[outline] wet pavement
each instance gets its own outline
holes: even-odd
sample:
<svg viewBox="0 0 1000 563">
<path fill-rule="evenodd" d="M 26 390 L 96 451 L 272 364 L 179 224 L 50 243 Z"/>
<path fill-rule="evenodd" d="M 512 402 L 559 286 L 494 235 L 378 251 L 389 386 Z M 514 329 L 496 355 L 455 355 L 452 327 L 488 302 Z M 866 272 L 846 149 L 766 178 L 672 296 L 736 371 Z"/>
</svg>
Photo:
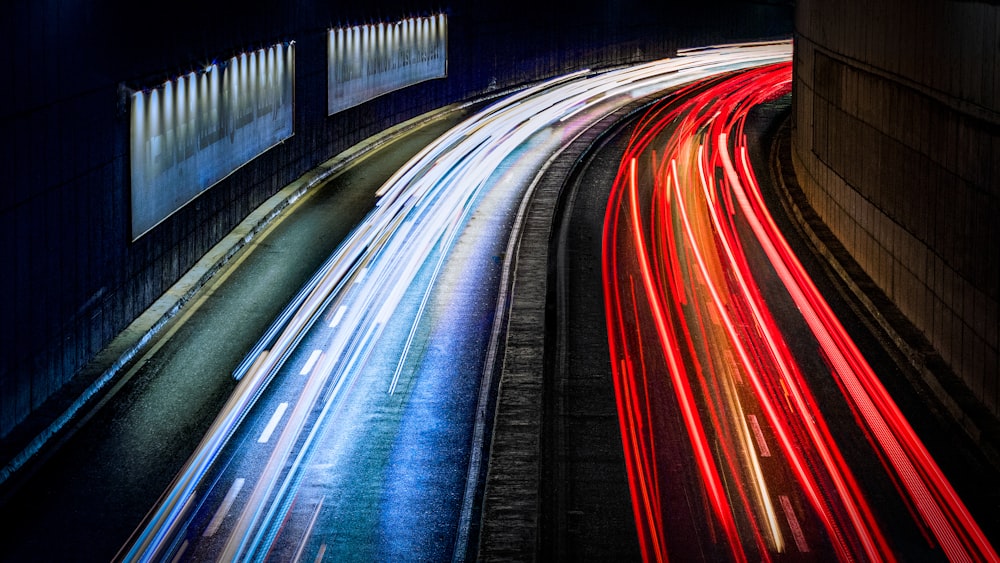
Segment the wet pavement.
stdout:
<svg viewBox="0 0 1000 563">
<path fill-rule="evenodd" d="M 288 302 L 375 203 L 375 190 L 413 155 L 465 116 L 464 109 L 422 126 L 368 154 L 297 201 L 233 258 L 123 371 L 106 398 L 39 455 L 14 482 L 6 483 L 5 524 L 0 532 L 0 559 L 12 561 L 108 561 L 114 557 L 197 445 L 236 384 L 230 374 Z"/>
</svg>

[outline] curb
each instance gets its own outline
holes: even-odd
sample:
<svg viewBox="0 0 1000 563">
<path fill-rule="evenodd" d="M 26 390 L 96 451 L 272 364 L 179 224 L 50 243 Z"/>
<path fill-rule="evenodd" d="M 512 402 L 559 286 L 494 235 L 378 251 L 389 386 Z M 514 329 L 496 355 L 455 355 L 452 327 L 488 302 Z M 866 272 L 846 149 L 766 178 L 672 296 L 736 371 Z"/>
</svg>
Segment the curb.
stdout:
<svg viewBox="0 0 1000 563">
<path fill-rule="evenodd" d="M 780 201 L 793 222 L 818 254 L 829 266 L 841 284 L 846 288 L 848 300 L 868 318 L 875 332 L 881 332 L 896 349 L 889 351 L 913 385 L 927 388 L 948 414 L 962 429 L 980 450 L 992 467 L 1000 472 L 1000 424 L 972 394 L 917 327 L 908 320 L 854 260 L 814 210 L 799 185 L 796 174 L 795 157 L 790 145 L 791 133 L 790 121 L 787 117 L 775 136 L 770 149 L 770 171 L 778 190 Z"/>
<path fill-rule="evenodd" d="M 495 411 L 486 454 L 488 467 L 484 485 L 478 549 L 470 546 L 477 560 L 538 560 L 540 556 L 542 450 L 544 383 L 546 368 L 545 326 L 549 301 L 549 254 L 554 216 L 560 206 L 566 182 L 585 157 L 614 127 L 664 96 L 662 91 L 613 111 L 588 127 L 567 143 L 541 167 L 524 197 L 509 241 L 500 295 L 508 295 L 496 317 L 508 319 L 505 339 L 496 358 L 501 364 L 500 373 L 489 387 L 495 387 Z"/>
</svg>

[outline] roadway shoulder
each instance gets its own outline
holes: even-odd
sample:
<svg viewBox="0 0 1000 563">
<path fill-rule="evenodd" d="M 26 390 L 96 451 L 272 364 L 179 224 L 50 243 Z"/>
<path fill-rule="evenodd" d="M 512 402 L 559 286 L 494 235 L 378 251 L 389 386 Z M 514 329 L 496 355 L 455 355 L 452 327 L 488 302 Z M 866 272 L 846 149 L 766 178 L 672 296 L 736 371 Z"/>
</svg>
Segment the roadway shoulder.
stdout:
<svg viewBox="0 0 1000 563">
<path fill-rule="evenodd" d="M 263 203 L 212 248 L 170 288 L 92 359 L 58 392 L 0 442 L 0 485 L 9 489 L 7 481 L 29 463 L 67 437 L 73 427 L 85 414 L 101 404 L 126 372 L 126 368 L 157 340 L 169 322 L 176 317 L 246 248 L 280 218 L 287 214 L 296 202 L 366 155 L 413 130 L 465 108 L 473 103 L 454 104 L 401 123 L 361 142 L 324 162 L 286 186 Z"/>
<path fill-rule="evenodd" d="M 895 305 L 864 271 L 811 206 L 797 180 L 791 147 L 790 122 L 786 119 L 773 139 L 770 157 L 771 173 L 778 188 L 779 198 L 787 213 L 816 251 L 826 262 L 850 294 L 851 300 L 888 340 L 899 363 L 909 364 L 903 373 L 915 373 L 919 379 L 911 382 L 918 387 L 926 387 L 940 405 L 978 447 L 993 468 L 1000 471 L 1000 423 L 960 380 L 923 334 Z"/>
<path fill-rule="evenodd" d="M 585 157 L 614 126 L 641 111 L 666 94 L 661 92 L 636 101 L 605 116 L 568 143 L 538 173 L 533 187 L 526 196 L 527 210 L 511 235 L 514 250 L 510 256 L 509 277 L 500 282 L 510 287 L 507 315 L 506 341 L 502 347 L 501 363 L 482 505 L 478 560 L 539 560 L 541 551 L 540 538 L 542 492 L 544 412 L 544 384 L 546 357 L 546 310 L 550 305 L 549 271 L 552 227 L 563 190 L 573 171 Z"/>
</svg>

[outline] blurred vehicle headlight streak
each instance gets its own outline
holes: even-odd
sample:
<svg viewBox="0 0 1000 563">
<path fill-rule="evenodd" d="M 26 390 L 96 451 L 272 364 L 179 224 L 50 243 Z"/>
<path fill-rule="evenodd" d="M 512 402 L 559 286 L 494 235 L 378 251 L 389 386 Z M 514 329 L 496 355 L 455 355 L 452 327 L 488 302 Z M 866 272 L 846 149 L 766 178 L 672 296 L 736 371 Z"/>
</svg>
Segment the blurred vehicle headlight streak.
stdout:
<svg viewBox="0 0 1000 563">
<path fill-rule="evenodd" d="M 294 493 L 300 468 L 324 425 L 363 371 L 390 319 L 396 323 L 400 302 L 409 290 L 425 300 L 458 238 L 485 193 L 498 166 L 536 136 L 564 120 L 569 127 L 590 110 L 604 112 L 586 117 L 595 120 L 647 93 L 672 88 L 723 72 L 787 60 L 790 55 L 789 42 L 733 48 L 707 49 L 671 59 L 600 73 L 583 71 L 537 84 L 499 101 L 459 125 L 424 148 L 377 191 L 378 203 L 288 306 L 233 375 L 239 380 L 232 396 L 196 450 L 118 557 L 127 560 L 163 560 L 173 558 L 182 542 L 202 541 L 186 530 L 197 521 L 194 509 L 207 502 L 210 482 L 221 469 L 215 467 L 219 457 L 266 388 L 275 380 L 300 382 L 277 439 L 256 447 L 270 447 L 258 474 L 245 476 L 249 498 L 237 498 L 235 523 L 224 522 L 207 547 L 183 544 L 187 558 L 207 553 L 224 560 L 262 559 L 285 517 Z M 292 366 L 297 344 L 314 331 L 326 342 L 314 368 L 300 376 L 301 365 Z M 411 338 L 424 308 L 419 307 L 414 318 L 406 320 Z M 718 513 L 724 513 L 724 498 L 719 490 Z M 397 379 L 394 375 L 383 389 L 393 390 Z M 405 345 L 398 366 L 405 362 Z"/>
</svg>

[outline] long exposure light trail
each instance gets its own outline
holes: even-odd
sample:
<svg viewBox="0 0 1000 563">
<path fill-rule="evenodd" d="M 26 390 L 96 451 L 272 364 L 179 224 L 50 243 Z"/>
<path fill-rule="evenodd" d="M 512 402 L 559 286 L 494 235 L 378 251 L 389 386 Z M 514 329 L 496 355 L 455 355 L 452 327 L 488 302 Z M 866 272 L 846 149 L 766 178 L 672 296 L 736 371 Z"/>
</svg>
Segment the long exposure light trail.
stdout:
<svg viewBox="0 0 1000 563">
<path fill-rule="evenodd" d="M 884 518 L 901 516 L 879 514 L 840 447 L 759 286 L 760 273 L 751 267 L 750 253 L 763 254 L 812 334 L 815 353 L 821 356 L 883 468 L 888 488 L 898 493 L 926 543 L 926 555 L 956 561 L 996 561 L 998 555 L 789 248 L 768 211 L 749 162 L 744 127 L 750 109 L 789 93 L 791 80 L 790 63 L 784 62 L 733 73 L 691 85 L 650 109 L 635 128 L 609 199 L 604 234 L 605 303 L 616 396 L 640 544 L 646 560 L 665 560 L 670 552 L 736 561 L 795 557 L 785 537 L 799 554 L 822 554 L 842 560 L 894 561 L 897 549 L 884 531 Z M 708 529 L 719 531 L 699 538 L 671 536 L 671 516 L 685 507 L 665 504 L 658 491 L 685 485 L 660 467 L 691 458 L 701 489 Z M 671 420 L 678 420 L 687 435 L 687 448 L 667 439 Z M 768 443 L 776 444 L 782 455 L 772 455 Z"/>
<path fill-rule="evenodd" d="M 314 470 L 332 481 L 350 479 L 324 472 L 351 441 L 363 440 L 381 448 L 395 437 L 351 433 L 373 431 L 371 410 L 398 409 L 389 419 L 405 426 L 409 406 L 400 390 L 402 371 L 416 369 L 407 358 L 428 332 L 420 327 L 432 293 L 454 257 L 452 252 L 478 210 L 494 197 L 516 202 L 525 195 L 534 171 L 509 182 L 503 171 L 522 161 L 542 162 L 591 123 L 638 98 L 715 74 L 787 58 L 788 43 L 729 47 L 602 73 L 579 72 L 531 87 L 496 103 L 432 143 L 385 183 L 376 206 L 290 304 L 234 373 L 238 383 L 233 395 L 193 455 L 118 557 L 127 560 L 258 560 L 303 554 L 307 544 L 321 557 L 333 548 L 316 537 L 324 515 L 362 489 L 393 486 L 353 481 L 336 490 L 332 484 L 313 487 L 307 469 L 312 458 L 323 457 Z M 379 479 L 387 453 L 371 454 L 375 466 L 357 474 Z M 464 404 L 471 411 L 475 398 L 455 397 L 450 404 Z M 306 515 L 301 527 L 295 527 L 297 510 Z M 433 377 L 459 376 L 437 368 Z M 323 491 L 305 498 L 300 491 L 314 488 Z M 442 424 L 435 419 L 425 422 L 431 430 Z M 375 373 L 385 374 L 385 380 L 372 381 Z M 390 513 L 406 510 L 404 506 L 385 509 Z M 465 475 L 464 466 L 447 470 Z M 480 373 L 460 375 L 479 379 Z"/>
</svg>

